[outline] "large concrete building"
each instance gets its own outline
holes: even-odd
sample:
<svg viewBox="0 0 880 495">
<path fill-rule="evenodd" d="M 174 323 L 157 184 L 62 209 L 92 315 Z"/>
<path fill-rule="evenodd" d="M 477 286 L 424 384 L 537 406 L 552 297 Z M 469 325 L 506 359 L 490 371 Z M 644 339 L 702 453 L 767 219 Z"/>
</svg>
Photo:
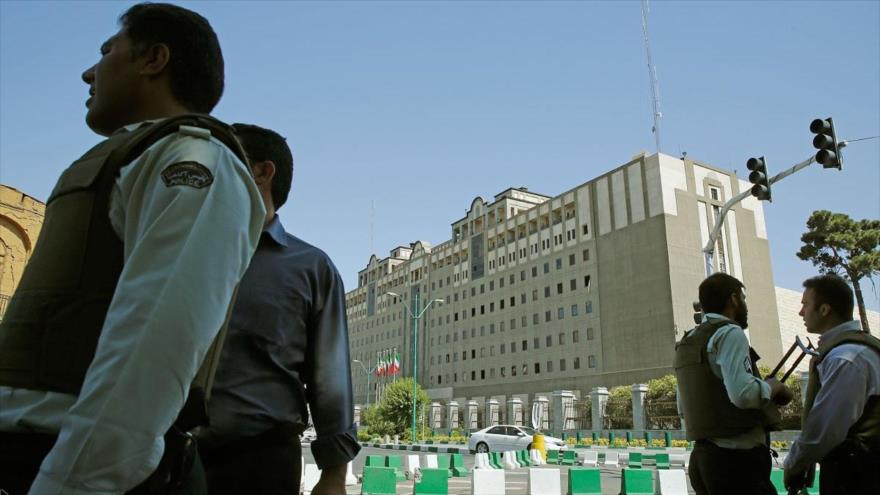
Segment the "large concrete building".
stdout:
<svg viewBox="0 0 880 495">
<path fill-rule="evenodd" d="M 440 298 L 419 320 L 418 381 L 436 401 L 484 404 L 493 397 L 503 407 L 515 396 L 526 408 L 533 400 L 570 390 L 575 397 L 588 395 L 593 388 L 638 383 L 672 372 L 674 344 L 694 324 L 692 303 L 697 297 L 697 287 L 706 274 L 702 249 L 714 224 L 714 214 L 725 201 L 751 185 L 731 173 L 696 160 L 641 154 L 620 167 L 553 197 L 518 188 L 507 189 L 488 201 L 476 197 L 464 217 L 452 222 L 450 239 L 434 247 L 422 240 L 394 249 L 386 259 L 373 256 L 358 278 L 358 287 L 346 294 L 352 357 L 367 365 L 374 364 L 380 351 L 397 347 L 402 358 L 402 376 L 411 376 L 412 317 L 404 303 L 412 310 L 417 294 L 421 303 Z M 775 363 L 783 352 L 762 203 L 750 197 L 730 210 L 717 245 L 714 269 L 739 277 L 747 286 L 751 327 L 776 330 L 755 332 L 751 342 L 767 363 Z M 361 366 L 352 367 L 356 401 L 367 403 L 367 379 Z"/>
<path fill-rule="evenodd" d="M 0 320 L 2 318 L 9 300 L 16 288 L 26 265 L 33 251 L 33 248 L 40 231 L 45 213 L 45 204 L 9 186 L 0 185 Z"/>
</svg>

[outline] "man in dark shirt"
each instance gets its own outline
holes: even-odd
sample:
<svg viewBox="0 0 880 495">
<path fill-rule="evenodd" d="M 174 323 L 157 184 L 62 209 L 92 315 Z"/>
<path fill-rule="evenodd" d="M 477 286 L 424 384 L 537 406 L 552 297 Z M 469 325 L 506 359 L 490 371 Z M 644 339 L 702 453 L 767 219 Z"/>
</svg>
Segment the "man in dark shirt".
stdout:
<svg viewBox="0 0 880 495">
<path fill-rule="evenodd" d="M 199 435 L 200 452 L 206 469 L 210 494 L 282 494 L 300 493 L 301 451 L 299 436 L 308 423 L 309 405 L 318 437 L 310 446 L 322 476 L 312 495 L 344 493 L 346 465 L 359 451 L 353 419 L 353 403 L 343 282 L 327 254 L 286 232 L 275 212 L 285 203 L 292 183 L 292 155 L 283 137 L 270 130 L 249 124 L 232 125 L 243 146 L 268 213 L 256 253 L 240 285 L 209 403 L 210 426 Z"/>
</svg>

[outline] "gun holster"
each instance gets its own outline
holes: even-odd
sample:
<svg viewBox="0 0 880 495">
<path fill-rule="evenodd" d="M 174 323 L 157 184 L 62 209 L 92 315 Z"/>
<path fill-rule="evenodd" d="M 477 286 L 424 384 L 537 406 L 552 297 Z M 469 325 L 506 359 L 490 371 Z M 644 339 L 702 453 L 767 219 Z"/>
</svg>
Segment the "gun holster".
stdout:
<svg viewBox="0 0 880 495">
<path fill-rule="evenodd" d="M 197 427 L 208 425 L 207 402 L 204 390 L 200 388 L 193 388 L 174 423 L 164 436 L 164 452 L 157 469 L 143 482 L 131 491 L 127 495 L 167 495 L 177 488 L 181 487 L 187 480 L 193 468 L 197 454 L 196 438 L 189 432 Z"/>
</svg>

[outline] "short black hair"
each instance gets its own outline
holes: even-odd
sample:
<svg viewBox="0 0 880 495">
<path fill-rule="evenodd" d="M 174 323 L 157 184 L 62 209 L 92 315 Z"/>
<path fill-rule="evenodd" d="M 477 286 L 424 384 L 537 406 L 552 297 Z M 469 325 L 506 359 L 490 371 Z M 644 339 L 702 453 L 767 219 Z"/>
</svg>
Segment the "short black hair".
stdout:
<svg viewBox="0 0 880 495">
<path fill-rule="evenodd" d="M 238 123 L 234 123 L 232 126 L 250 162 L 271 161 L 275 164 L 275 173 L 271 187 L 271 194 L 275 209 L 279 209 L 286 203 L 291 188 L 293 171 L 293 159 L 291 151 L 284 137 L 272 130 L 255 125 Z"/>
<path fill-rule="evenodd" d="M 179 6 L 163 3 L 141 3 L 131 7 L 119 17 L 119 21 L 132 43 L 132 55 L 138 57 L 155 44 L 166 44 L 171 54 L 169 69 L 171 92 L 176 100 L 188 109 L 198 113 L 209 114 L 219 101 L 224 91 L 224 60 L 217 36 L 209 22 L 199 14 Z"/>
<path fill-rule="evenodd" d="M 853 292 L 847 282 L 840 276 L 833 274 L 825 274 L 805 280 L 803 284 L 805 289 L 812 289 L 815 297 L 814 302 L 817 307 L 822 304 L 828 304 L 835 315 L 846 320 L 851 320 L 853 316 L 854 306 Z"/>
<path fill-rule="evenodd" d="M 742 288 L 744 288 L 744 284 L 736 278 L 728 274 L 719 272 L 711 275 L 702 282 L 699 287 L 699 299 L 702 309 L 706 313 L 722 313 L 731 294 L 735 293 Z"/>
</svg>

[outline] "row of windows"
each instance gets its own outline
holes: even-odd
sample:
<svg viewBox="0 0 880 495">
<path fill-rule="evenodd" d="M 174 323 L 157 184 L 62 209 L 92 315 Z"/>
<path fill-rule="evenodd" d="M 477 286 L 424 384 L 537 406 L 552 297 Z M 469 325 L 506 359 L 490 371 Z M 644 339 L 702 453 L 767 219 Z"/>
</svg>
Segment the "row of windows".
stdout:
<svg viewBox="0 0 880 495">
<path fill-rule="evenodd" d="M 505 343 L 498 344 L 498 355 L 503 355 L 507 353 L 509 348 L 509 353 L 516 353 L 518 348 L 521 351 L 529 351 L 529 339 L 523 339 L 520 341 L 511 341 L 509 344 Z M 541 337 L 534 337 L 532 340 L 532 349 L 535 350 L 541 349 L 542 340 L 545 348 L 551 348 L 554 344 L 554 339 L 552 335 L 548 335 Z M 496 355 L 496 345 L 482 346 L 479 351 L 479 358 L 492 357 Z M 462 351 L 461 356 L 462 361 L 468 360 L 468 355 L 472 360 L 477 358 L 477 348 Z M 445 363 L 458 362 L 458 353 L 445 353 Z M 571 341 L 574 345 L 580 342 L 580 334 L 579 330 L 572 330 Z M 562 346 L 566 345 L 566 332 L 559 332 L 557 336 L 558 345 Z M 431 365 L 443 363 L 443 355 L 439 354 L 430 358 Z M 590 341 L 594 340 L 594 329 L 591 327 L 586 330 L 586 340 Z M 432 345 L 434 345 L 434 339 L 432 338 Z M 467 334 L 463 332 L 463 338 Z"/>
<path fill-rule="evenodd" d="M 509 377 L 516 377 L 519 369 L 521 376 L 528 376 L 530 369 L 529 364 L 522 364 L 521 366 L 513 365 L 509 367 L 505 366 L 497 368 L 499 378 L 507 378 L 509 369 Z M 470 381 L 484 380 L 487 379 L 487 369 L 480 369 L 478 375 L 476 370 L 469 371 Z M 431 375 L 430 381 L 432 385 L 442 385 L 444 382 L 444 375 Z M 554 361 L 547 360 L 543 369 L 544 373 L 554 373 Z M 588 355 L 587 360 L 588 368 L 596 368 L 597 363 L 595 355 Z M 560 359 L 558 363 L 558 372 L 567 372 L 567 359 Z M 542 373 L 541 362 L 535 362 L 531 368 L 534 375 L 538 375 Z M 581 361 L 580 357 L 575 357 L 572 363 L 572 367 L 575 371 L 581 368 Z M 490 368 L 488 371 L 488 379 L 492 379 L 496 378 L 496 368 Z M 459 373 L 451 373 L 452 383 L 457 383 L 459 378 Z M 461 374 L 462 381 L 466 381 L 468 376 L 467 371 Z M 450 383 L 450 373 L 445 373 L 445 383 Z"/>
</svg>

